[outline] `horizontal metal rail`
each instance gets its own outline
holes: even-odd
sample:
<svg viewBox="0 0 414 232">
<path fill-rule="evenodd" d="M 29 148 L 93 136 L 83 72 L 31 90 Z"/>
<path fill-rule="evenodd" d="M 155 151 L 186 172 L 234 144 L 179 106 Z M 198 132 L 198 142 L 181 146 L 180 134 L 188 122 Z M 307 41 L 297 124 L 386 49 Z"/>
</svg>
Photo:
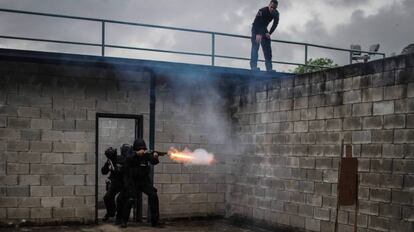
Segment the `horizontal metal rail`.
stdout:
<svg viewBox="0 0 414 232">
<path fill-rule="evenodd" d="M 215 58 L 230 59 L 243 60 L 247 61 L 251 59 L 249 58 L 221 55 L 214 54 L 216 53 L 216 37 L 219 36 L 246 39 L 251 39 L 250 36 L 241 35 L 226 33 L 202 30 L 174 27 L 122 21 L 104 19 L 73 16 L 34 12 L 0 8 L 0 12 L 4 12 L 40 16 L 60 18 L 89 21 L 100 23 L 102 27 L 102 34 L 101 43 L 95 43 L 75 42 L 60 40 L 56 40 L 36 38 L 1 35 L 0 38 L 6 39 L 23 40 L 52 43 L 66 44 L 101 47 L 101 55 L 105 57 L 105 48 L 110 48 L 147 51 L 153 52 L 174 54 L 207 57 L 211 57 L 211 65 L 215 66 Z M 180 51 L 147 48 L 127 46 L 108 44 L 105 43 L 106 25 L 107 23 L 144 27 L 167 30 L 196 33 L 207 34 L 211 36 L 211 53 L 203 53 Z M 280 61 L 272 61 L 272 63 L 301 66 L 318 67 L 321 66 L 309 65 L 308 62 L 308 48 L 311 47 L 333 50 L 344 52 L 348 52 L 351 58 L 353 53 L 357 53 L 371 55 L 379 55 L 385 58 L 385 53 L 347 49 L 322 45 L 300 42 L 281 40 L 272 39 L 273 42 L 286 44 L 290 44 L 304 46 L 305 52 L 304 63 Z M 352 63 L 352 57 L 349 62 Z M 264 60 L 259 60 L 260 62 L 264 62 Z"/>
</svg>

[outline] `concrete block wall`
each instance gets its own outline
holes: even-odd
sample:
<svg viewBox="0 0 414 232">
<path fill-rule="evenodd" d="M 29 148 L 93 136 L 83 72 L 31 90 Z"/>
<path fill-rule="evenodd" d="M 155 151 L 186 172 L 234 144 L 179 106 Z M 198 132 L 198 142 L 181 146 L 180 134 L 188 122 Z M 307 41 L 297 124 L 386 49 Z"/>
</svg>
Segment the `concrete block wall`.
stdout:
<svg viewBox="0 0 414 232">
<path fill-rule="evenodd" d="M 144 137 L 148 144 L 149 124 L 149 72 L 130 67 L 125 69 L 110 65 L 104 66 L 86 65 L 82 63 L 51 63 L 47 62 L 0 60 L 0 223 L 17 222 L 23 219 L 37 223 L 64 222 L 90 222 L 94 221 L 95 199 L 95 113 L 135 114 L 144 116 Z M 163 75 L 163 83 L 157 83 L 156 135 L 156 149 L 165 151 L 172 146 L 183 149 L 185 147 L 192 149 L 202 147 L 211 152 L 217 153 L 217 164 L 211 167 L 201 166 L 188 166 L 176 163 L 164 157 L 155 170 L 155 183 L 159 193 L 162 218 L 216 215 L 224 215 L 226 169 L 223 154 L 229 151 L 225 145 L 227 137 L 222 132 L 230 133 L 230 127 L 222 124 L 218 127 L 211 124 L 211 120 L 221 121 L 229 119 L 225 100 L 221 100 L 221 83 L 202 86 L 200 80 L 186 84 L 187 73 L 182 81 L 186 83 L 176 82 L 181 76 Z M 120 133 L 121 127 L 102 124 L 100 132 L 101 152 L 111 143 L 122 140 L 128 132 Z M 199 88 L 208 89 L 209 96 L 196 91 L 188 93 Z M 117 131 L 116 136 L 111 139 L 111 132 Z"/>
<path fill-rule="evenodd" d="M 146 89 L 148 85 L 145 73 L 114 73 L 114 71 L 90 67 L 19 62 L 11 62 L 2 60 L 0 66 L 0 136 L 0 221 L 6 222 L 24 219 L 38 223 L 49 222 L 74 221 L 87 222 L 94 220 L 95 193 L 95 112 L 129 114 L 148 114 L 147 96 L 137 100 L 141 89 Z M 129 77 L 133 74 L 134 78 Z"/>
<path fill-rule="evenodd" d="M 294 227 L 311 231 L 333 231 L 336 214 L 336 203 L 339 163 L 342 141 L 353 146 L 353 155 L 359 159 L 359 195 L 360 207 L 358 217 L 358 231 L 413 231 L 414 191 L 413 187 L 414 169 L 414 130 L 412 121 L 414 110 L 414 55 L 388 58 L 384 60 L 338 68 L 327 71 L 267 81 L 250 83 L 239 87 L 235 94 L 233 103 L 235 130 L 239 143 L 246 149 L 233 170 L 233 180 L 228 201 L 230 208 L 228 215 L 247 218 L 272 225 Z M 354 215 L 354 207 L 342 207 L 339 213 L 339 231 L 353 231 Z"/>
</svg>

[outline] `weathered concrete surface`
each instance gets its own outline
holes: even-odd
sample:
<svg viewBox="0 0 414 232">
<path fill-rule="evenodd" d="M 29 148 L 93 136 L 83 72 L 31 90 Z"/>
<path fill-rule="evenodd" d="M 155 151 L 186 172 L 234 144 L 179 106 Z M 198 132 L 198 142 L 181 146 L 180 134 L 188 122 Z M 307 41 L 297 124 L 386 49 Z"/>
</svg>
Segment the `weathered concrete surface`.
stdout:
<svg viewBox="0 0 414 232">
<path fill-rule="evenodd" d="M 256 228 L 252 229 L 247 227 L 241 227 L 230 224 L 227 220 L 220 220 L 212 221 L 206 220 L 208 221 L 180 221 L 172 222 L 168 222 L 164 228 L 153 228 L 146 224 L 130 224 L 130 226 L 124 229 L 114 225 L 110 224 L 106 224 L 94 226 L 68 226 L 46 227 L 33 227 L 11 228 L 0 228 L 1 231 L 8 232 L 44 232 L 48 231 L 61 232 L 116 232 L 120 231 L 125 232 L 131 232 L 135 231 L 146 232 L 162 231 L 177 232 L 193 232 L 191 231 L 204 232 L 210 231 L 219 232 L 268 232 L 268 230 L 260 229 Z"/>
</svg>

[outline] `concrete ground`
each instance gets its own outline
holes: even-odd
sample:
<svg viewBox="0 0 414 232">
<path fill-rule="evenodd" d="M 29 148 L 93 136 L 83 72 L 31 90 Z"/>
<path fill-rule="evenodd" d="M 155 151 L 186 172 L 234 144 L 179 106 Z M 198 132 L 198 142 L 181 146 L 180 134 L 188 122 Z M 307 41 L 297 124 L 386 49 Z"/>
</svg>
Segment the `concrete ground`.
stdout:
<svg viewBox="0 0 414 232">
<path fill-rule="evenodd" d="M 0 231 L 5 232 L 45 232 L 49 231 L 58 232 L 124 232 L 133 232 L 137 231 L 142 232 L 153 232 L 157 231 L 174 232 L 269 232 L 269 231 L 257 228 L 241 227 L 230 224 L 227 220 L 207 220 L 205 221 L 179 221 L 167 222 L 163 228 L 152 228 L 149 224 L 143 223 L 130 223 L 128 227 L 124 229 L 109 223 L 91 226 L 64 226 L 42 227 L 24 227 L 4 228 L 0 228 Z"/>
</svg>

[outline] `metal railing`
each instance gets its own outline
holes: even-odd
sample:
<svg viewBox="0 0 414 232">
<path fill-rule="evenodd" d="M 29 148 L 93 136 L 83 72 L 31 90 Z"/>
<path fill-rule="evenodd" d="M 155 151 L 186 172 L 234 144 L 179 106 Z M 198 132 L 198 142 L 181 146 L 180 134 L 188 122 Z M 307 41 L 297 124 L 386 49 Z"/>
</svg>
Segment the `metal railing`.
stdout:
<svg viewBox="0 0 414 232">
<path fill-rule="evenodd" d="M 146 51 L 194 56 L 211 57 L 211 65 L 214 66 L 216 58 L 242 60 L 249 61 L 249 58 L 234 56 L 229 56 L 218 54 L 216 52 L 216 37 L 218 36 L 248 39 L 252 37 L 241 35 L 201 30 L 190 29 L 175 27 L 155 25 L 139 23 L 102 19 L 82 17 L 63 15 L 44 13 L 33 12 L 0 8 L 0 12 L 6 12 L 11 13 L 32 15 L 59 18 L 88 21 L 97 22 L 101 24 L 101 33 L 102 31 L 101 43 L 70 42 L 70 41 L 46 39 L 23 37 L 0 35 L 0 38 L 6 39 L 23 40 L 41 42 L 64 44 L 79 45 L 99 47 L 101 48 L 101 56 L 105 56 L 105 48 L 111 48 Z M 182 51 L 169 50 L 145 48 L 140 47 L 122 46 L 113 44 L 109 44 L 105 42 L 106 34 L 106 24 L 115 24 L 145 27 L 186 32 L 206 34 L 211 35 L 211 53 L 186 52 Z M 312 47 L 337 51 L 348 52 L 350 56 L 350 63 L 352 63 L 352 53 L 360 53 L 370 55 L 379 55 L 385 58 L 385 54 L 383 53 L 367 51 L 355 50 L 333 47 L 308 43 L 272 39 L 273 42 L 288 44 L 300 45 L 304 47 L 304 63 L 280 61 L 271 61 L 276 64 L 311 66 L 319 67 L 317 66 L 308 64 L 308 49 Z M 264 62 L 264 60 L 259 60 L 260 62 Z"/>
</svg>

